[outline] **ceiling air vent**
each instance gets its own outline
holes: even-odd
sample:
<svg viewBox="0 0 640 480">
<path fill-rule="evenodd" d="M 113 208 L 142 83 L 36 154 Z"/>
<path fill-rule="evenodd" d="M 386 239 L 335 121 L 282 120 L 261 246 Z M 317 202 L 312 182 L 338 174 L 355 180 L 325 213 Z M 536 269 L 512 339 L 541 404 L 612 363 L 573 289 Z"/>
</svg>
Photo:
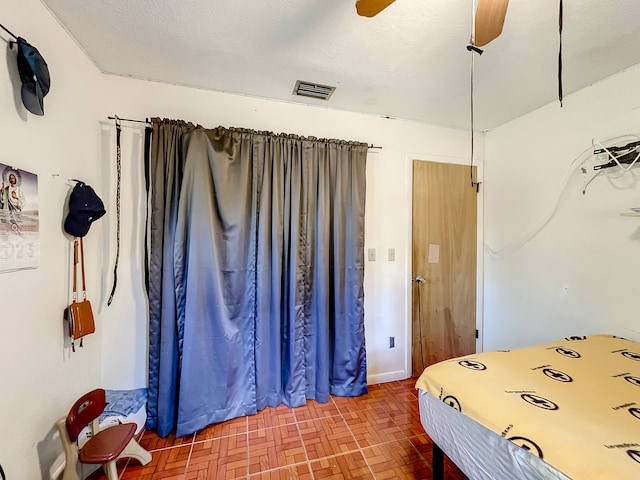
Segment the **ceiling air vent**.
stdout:
<svg viewBox="0 0 640 480">
<path fill-rule="evenodd" d="M 328 100 L 334 92 L 336 87 L 327 86 L 297 80 L 293 93 L 296 95 L 310 97 L 319 99 L 324 100 Z"/>
</svg>

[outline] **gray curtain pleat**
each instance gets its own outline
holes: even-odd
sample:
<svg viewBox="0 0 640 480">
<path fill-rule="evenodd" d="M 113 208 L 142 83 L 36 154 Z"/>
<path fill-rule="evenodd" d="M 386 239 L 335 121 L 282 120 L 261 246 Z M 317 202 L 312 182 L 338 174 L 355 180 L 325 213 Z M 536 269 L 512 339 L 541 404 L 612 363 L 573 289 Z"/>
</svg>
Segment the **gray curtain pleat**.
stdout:
<svg viewBox="0 0 640 480">
<path fill-rule="evenodd" d="M 170 293 L 174 289 L 172 253 L 179 188 L 182 180 L 183 160 L 181 145 L 184 134 L 196 127 L 188 122 L 166 120 L 161 122 L 155 119 L 152 123 L 148 170 L 146 174 L 148 178 L 148 242 L 149 248 L 148 271 L 149 285 L 148 289 L 149 313 L 148 418 L 146 428 L 157 428 L 164 431 L 175 427 L 175 409 L 173 404 L 164 399 L 176 397 L 179 374 L 177 335 L 175 316 L 175 296 Z"/>
</svg>

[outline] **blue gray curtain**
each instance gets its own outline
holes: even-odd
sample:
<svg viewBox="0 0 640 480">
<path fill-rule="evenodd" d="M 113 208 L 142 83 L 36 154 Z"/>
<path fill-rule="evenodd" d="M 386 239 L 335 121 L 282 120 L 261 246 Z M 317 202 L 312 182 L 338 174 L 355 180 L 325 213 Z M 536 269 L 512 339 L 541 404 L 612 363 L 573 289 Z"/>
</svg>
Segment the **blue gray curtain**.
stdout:
<svg viewBox="0 0 640 480">
<path fill-rule="evenodd" d="M 357 396 L 367 392 L 363 300 L 366 144 L 224 128 L 204 129 L 185 122 L 154 119 L 146 157 L 149 210 L 148 227 L 149 359 L 149 381 L 148 428 L 156 428 L 162 437 L 175 429 L 178 436 L 189 434 L 209 425 L 283 403 L 294 408 L 311 399 L 326 403 L 330 395 Z"/>
</svg>

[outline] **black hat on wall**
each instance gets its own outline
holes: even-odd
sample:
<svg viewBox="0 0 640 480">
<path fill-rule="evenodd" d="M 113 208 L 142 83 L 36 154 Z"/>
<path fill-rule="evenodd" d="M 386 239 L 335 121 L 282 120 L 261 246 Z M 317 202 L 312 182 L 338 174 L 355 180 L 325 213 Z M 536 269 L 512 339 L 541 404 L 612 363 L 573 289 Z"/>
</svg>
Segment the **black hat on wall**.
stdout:
<svg viewBox="0 0 640 480">
<path fill-rule="evenodd" d="M 43 100 L 49 91 L 50 87 L 50 77 L 48 67 L 45 61 L 37 49 L 31 45 L 23 37 L 17 37 L 17 44 L 18 48 L 17 59 L 18 69 L 22 83 L 21 94 L 22 101 L 27 110 L 36 115 L 44 116 L 44 109 Z"/>
<path fill-rule="evenodd" d="M 16 36 L 7 28 L 0 23 L 0 28 L 16 40 L 9 42 L 10 48 L 17 44 L 17 65 L 22 84 L 21 93 L 22 101 L 27 110 L 36 115 L 44 116 L 44 111 L 43 98 L 48 94 L 50 87 L 50 77 L 47 64 L 37 49 L 28 43 L 24 38 Z"/>
<path fill-rule="evenodd" d="M 72 191 L 69 198 L 69 212 L 64 223 L 64 228 L 67 233 L 75 237 L 84 237 L 88 232 L 92 223 L 103 216 L 106 212 L 103 202 L 97 195 L 92 187 L 79 180 Z"/>
</svg>

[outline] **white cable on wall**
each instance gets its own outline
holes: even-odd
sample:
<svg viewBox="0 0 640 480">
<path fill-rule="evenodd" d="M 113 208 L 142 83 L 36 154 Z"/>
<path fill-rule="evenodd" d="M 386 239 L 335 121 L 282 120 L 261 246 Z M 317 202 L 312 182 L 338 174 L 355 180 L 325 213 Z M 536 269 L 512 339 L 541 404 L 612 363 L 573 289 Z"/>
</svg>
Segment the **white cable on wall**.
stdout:
<svg viewBox="0 0 640 480">
<path fill-rule="evenodd" d="M 503 258 L 515 252 L 536 236 L 551 220 L 555 215 L 558 209 L 561 198 L 574 172 L 593 156 L 593 146 L 591 146 L 575 158 L 568 167 L 562 182 L 554 204 L 540 220 L 529 230 L 523 233 L 511 241 L 510 243 L 499 249 L 494 249 L 485 242 L 484 246 L 490 257 L 494 259 L 498 259 Z M 634 135 L 624 135 L 626 136 L 615 137 L 605 141 L 610 147 L 620 142 L 624 139 L 634 138 L 639 139 Z M 628 168 L 624 168 L 617 160 L 615 156 L 605 147 L 599 142 L 595 142 L 606 151 L 609 156 L 615 160 L 619 167 L 623 170 L 623 174 L 628 172 L 638 159 Z M 603 171 L 602 170 L 589 181 L 590 182 Z"/>
</svg>

